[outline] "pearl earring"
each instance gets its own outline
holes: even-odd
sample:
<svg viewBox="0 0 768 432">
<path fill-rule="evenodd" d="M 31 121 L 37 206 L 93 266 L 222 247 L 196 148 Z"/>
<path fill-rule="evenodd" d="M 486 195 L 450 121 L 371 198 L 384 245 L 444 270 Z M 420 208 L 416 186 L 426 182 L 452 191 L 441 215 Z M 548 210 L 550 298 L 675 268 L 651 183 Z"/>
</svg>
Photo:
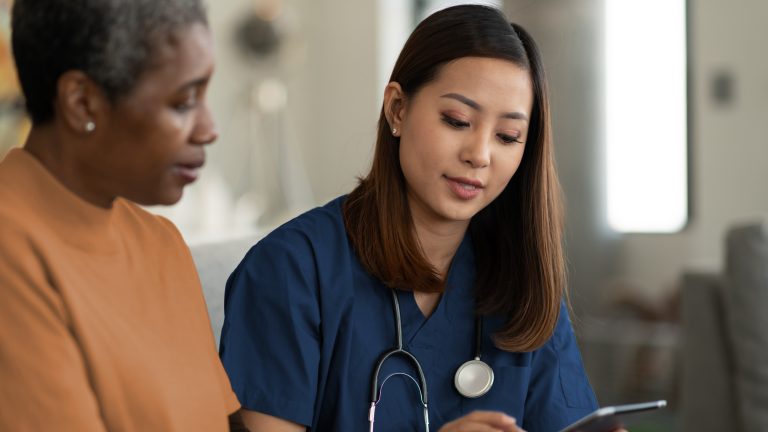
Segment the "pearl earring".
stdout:
<svg viewBox="0 0 768 432">
<path fill-rule="evenodd" d="M 88 121 L 85 125 L 85 131 L 89 133 L 94 131 L 96 128 L 96 126 L 94 122 L 92 121 Z"/>
<path fill-rule="evenodd" d="M 397 136 L 397 129 L 395 128 L 392 129 L 392 134 L 395 136 Z"/>
</svg>

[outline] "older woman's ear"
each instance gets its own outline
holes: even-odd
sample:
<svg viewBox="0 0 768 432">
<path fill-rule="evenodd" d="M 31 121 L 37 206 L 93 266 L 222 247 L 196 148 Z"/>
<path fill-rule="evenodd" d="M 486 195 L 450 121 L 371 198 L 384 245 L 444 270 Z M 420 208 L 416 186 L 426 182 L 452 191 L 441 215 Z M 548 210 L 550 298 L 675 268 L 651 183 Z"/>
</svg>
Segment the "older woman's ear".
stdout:
<svg viewBox="0 0 768 432">
<path fill-rule="evenodd" d="M 54 104 L 54 108 L 58 115 L 57 116 L 66 128 L 77 134 L 90 134 L 98 127 L 99 121 L 103 117 L 102 112 L 108 103 L 99 87 L 83 72 L 76 70 L 72 70 L 61 75 L 57 81 L 56 98 Z"/>
</svg>

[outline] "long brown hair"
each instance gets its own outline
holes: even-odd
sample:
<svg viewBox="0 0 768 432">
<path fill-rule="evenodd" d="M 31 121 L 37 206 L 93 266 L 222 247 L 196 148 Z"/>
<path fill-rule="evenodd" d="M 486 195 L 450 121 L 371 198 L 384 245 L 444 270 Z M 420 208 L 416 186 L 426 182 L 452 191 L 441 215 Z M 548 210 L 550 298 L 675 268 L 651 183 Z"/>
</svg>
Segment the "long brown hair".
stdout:
<svg viewBox="0 0 768 432">
<path fill-rule="evenodd" d="M 486 315 L 501 314 L 507 318 L 506 325 L 494 336 L 497 347 L 510 351 L 530 351 L 543 345 L 552 334 L 557 322 L 566 282 L 562 234 L 562 213 L 561 194 L 554 163 L 547 84 L 539 51 L 529 34 L 518 25 L 509 23 L 499 10 L 486 6 L 463 5 L 445 9 L 432 15 L 420 23 L 408 39 L 395 65 L 390 80 L 399 83 L 407 97 L 411 97 L 434 78 L 445 63 L 464 57 L 487 57 L 507 60 L 529 71 L 533 85 L 534 101 L 525 152 L 517 172 L 499 197 L 472 218 L 469 228 L 474 246 L 477 270 L 475 286 L 478 313 Z M 378 125 L 378 137 L 371 171 L 350 194 L 344 204 L 344 220 L 349 237 L 364 267 L 387 286 L 417 291 L 442 292 L 444 282 L 423 254 L 414 235 L 413 224 L 406 196 L 406 183 L 399 161 L 399 139 L 392 135 L 382 107 Z"/>
</svg>

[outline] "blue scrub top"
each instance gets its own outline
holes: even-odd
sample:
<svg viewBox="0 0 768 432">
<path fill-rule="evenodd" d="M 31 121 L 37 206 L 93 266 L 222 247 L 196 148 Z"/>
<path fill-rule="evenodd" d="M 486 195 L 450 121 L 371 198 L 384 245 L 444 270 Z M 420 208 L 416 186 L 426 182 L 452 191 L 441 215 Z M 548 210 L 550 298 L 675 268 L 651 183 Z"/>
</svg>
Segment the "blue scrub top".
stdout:
<svg viewBox="0 0 768 432">
<path fill-rule="evenodd" d="M 382 354 L 396 346 L 396 327 L 390 290 L 363 269 L 347 237 L 342 218 L 342 197 L 284 224 L 255 245 L 228 279 L 225 297 L 225 320 L 221 336 L 220 355 L 242 407 L 302 424 L 314 431 L 367 431 L 373 368 Z M 484 317 L 482 359 L 494 369 L 495 380 L 491 391 L 475 400 L 463 397 L 454 389 L 454 374 L 458 367 L 475 356 L 475 323 L 473 293 L 475 266 L 471 241 L 468 235 L 459 247 L 448 274 L 446 290 L 431 317 L 423 317 L 410 291 L 397 291 L 402 317 L 404 347 L 418 359 L 426 376 L 429 398 L 430 430 L 437 431 L 442 425 L 474 410 L 503 410 L 530 432 L 555 432 L 598 407 L 583 367 L 566 308 L 562 308 L 554 335 L 544 346 L 532 352 L 512 353 L 496 349 L 490 338 L 503 324 L 503 318 Z M 394 375 L 385 385 L 376 412 L 375 431 L 424 431 L 424 423 L 417 385 L 402 375 Z M 418 378 L 411 364 L 396 356 L 385 363 L 379 378 L 379 385 L 389 375 L 401 371 Z"/>
</svg>

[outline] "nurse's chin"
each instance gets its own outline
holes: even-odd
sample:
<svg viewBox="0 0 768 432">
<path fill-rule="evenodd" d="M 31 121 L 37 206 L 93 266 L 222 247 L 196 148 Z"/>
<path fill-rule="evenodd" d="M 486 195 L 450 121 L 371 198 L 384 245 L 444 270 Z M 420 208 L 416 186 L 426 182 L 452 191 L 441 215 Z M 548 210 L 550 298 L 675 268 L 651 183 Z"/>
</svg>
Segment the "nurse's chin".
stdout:
<svg viewBox="0 0 768 432">
<path fill-rule="evenodd" d="M 455 209 L 448 209 L 444 211 L 439 213 L 442 218 L 447 221 L 456 222 L 469 222 L 480 210 L 473 207 L 472 209 L 465 208 Z"/>
</svg>

